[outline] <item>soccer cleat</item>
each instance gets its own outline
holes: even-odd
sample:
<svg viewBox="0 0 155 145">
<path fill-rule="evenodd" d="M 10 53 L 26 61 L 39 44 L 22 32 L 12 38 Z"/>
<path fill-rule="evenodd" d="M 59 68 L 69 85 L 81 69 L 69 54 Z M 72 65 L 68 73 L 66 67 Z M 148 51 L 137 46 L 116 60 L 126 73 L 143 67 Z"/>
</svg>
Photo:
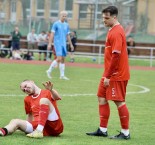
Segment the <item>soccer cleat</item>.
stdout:
<svg viewBox="0 0 155 145">
<path fill-rule="evenodd" d="M 43 138 L 43 133 L 39 131 L 36 130 L 34 131 L 33 132 L 26 135 L 27 137 L 34 138 Z"/>
<path fill-rule="evenodd" d="M 130 139 L 130 134 L 126 136 L 121 132 L 117 135 L 109 137 L 111 139 L 126 139 L 126 140 Z"/>
<path fill-rule="evenodd" d="M 0 129 L 0 136 L 4 136 L 5 135 L 5 131 L 1 128 Z"/>
<path fill-rule="evenodd" d="M 70 79 L 65 76 L 61 76 L 60 79 L 67 80 L 68 80 Z"/>
<path fill-rule="evenodd" d="M 47 72 L 47 76 L 50 80 L 52 78 L 49 71 L 47 69 L 46 74 Z"/>
<path fill-rule="evenodd" d="M 97 130 L 97 131 L 89 133 L 85 133 L 88 135 L 93 136 L 98 136 L 107 137 L 108 135 L 107 130 L 106 132 L 102 132 L 99 127 Z"/>
</svg>

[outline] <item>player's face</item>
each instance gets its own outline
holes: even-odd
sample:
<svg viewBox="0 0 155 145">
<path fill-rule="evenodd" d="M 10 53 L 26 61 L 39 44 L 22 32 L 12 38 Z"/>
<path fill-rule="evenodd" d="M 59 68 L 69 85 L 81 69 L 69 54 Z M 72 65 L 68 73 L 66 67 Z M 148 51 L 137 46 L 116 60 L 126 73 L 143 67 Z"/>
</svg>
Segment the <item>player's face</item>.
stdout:
<svg viewBox="0 0 155 145">
<path fill-rule="evenodd" d="M 111 16 L 110 13 L 103 13 L 102 16 L 104 25 L 107 27 L 112 27 L 114 25 L 116 18 L 116 16 Z"/>
<path fill-rule="evenodd" d="M 67 14 L 63 13 L 65 14 L 62 13 L 60 17 L 60 18 L 63 23 L 67 18 Z"/>
<path fill-rule="evenodd" d="M 29 95 L 33 95 L 35 92 L 35 88 L 33 82 L 29 81 L 24 81 L 26 82 L 21 83 L 20 87 L 23 92 Z"/>
</svg>

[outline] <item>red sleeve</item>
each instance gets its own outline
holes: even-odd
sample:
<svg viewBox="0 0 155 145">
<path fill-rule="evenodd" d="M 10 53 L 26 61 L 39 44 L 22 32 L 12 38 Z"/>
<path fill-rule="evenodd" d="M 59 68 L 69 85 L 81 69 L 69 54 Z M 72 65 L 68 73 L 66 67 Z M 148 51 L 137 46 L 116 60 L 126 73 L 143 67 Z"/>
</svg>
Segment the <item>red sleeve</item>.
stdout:
<svg viewBox="0 0 155 145">
<path fill-rule="evenodd" d="M 30 114 L 32 112 L 29 99 L 28 98 L 27 96 L 24 100 L 25 110 L 26 114 Z"/>
<path fill-rule="evenodd" d="M 110 65 L 108 70 L 105 75 L 106 78 L 110 79 L 113 74 L 116 73 L 116 72 L 118 68 L 118 66 L 120 55 L 119 53 L 113 53 L 112 56 Z"/>
</svg>

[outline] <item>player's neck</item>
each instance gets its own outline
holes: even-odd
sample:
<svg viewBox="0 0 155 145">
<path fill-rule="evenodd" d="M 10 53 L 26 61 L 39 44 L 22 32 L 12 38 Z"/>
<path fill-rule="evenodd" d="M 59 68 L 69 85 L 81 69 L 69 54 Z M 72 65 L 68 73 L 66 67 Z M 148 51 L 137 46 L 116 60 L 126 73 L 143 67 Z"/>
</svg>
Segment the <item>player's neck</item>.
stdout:
<svg viewBox="0 0 155 145">
<path fill-rule="evenodd" d="M 41 89 L 39 87 L 32 96 L 33 98 L 37 98 L 40 94 L 41 93 Z"/>
<path fill-rule="evenodd" d="M 115 21 L 111 27 L 112 28 L 115 26 L 120 24 L 117 20 L 116 23 Z"/>
</svg>

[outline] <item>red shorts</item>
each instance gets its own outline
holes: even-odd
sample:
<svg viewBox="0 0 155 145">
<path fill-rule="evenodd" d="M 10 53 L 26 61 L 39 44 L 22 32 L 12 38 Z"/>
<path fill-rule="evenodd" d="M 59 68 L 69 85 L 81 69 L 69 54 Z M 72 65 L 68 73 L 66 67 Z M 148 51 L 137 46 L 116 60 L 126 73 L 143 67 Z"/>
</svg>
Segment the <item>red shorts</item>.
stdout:
<svg viewBox="0 0 155 145">
<path fill-rule="evenodd" d="M 98 97 L 102 97 L 106 99 L 107 100 L 121 101 L 125 101 L 126 92 L 126 88 L 128 83 L 128 81 L 110 81 L 110 86 L 106 87 L 104 85 L 104 78 L 101 78 L 100 83 L 98 89 L 97 97 L 98 95 Z"/>
<path fill-rule="evenodd" d="M 43 131 L 43 135 L 46 136 L 57 136 L 63 132 L 63 124 L 60 118 L 59 120 L 53 121 L 49 121 L 47 120 Z M 33 121 L 29 123 L 33 124 L 32 125 L 34 130 L 35 129 L 36 129 L 38 125 L 38 121 Z"/>
</svg>

